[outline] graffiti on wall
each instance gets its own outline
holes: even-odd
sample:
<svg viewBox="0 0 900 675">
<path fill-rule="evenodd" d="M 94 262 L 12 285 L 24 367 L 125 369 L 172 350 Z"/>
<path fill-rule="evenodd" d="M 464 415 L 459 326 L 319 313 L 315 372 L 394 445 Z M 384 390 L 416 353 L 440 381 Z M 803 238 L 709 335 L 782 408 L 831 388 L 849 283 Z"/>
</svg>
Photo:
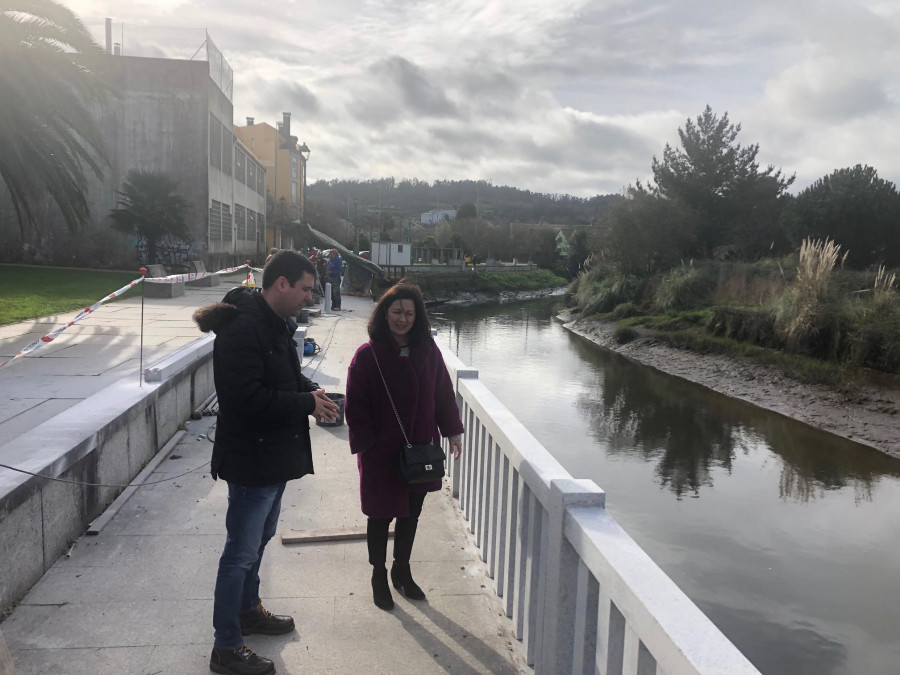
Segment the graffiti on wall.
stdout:
<svg viewBox="0 0 900 675">
<path fill-rule="evenodd" d="M 196 247 L 194 241 L 186 241 L 170 235 L 165 235 L 156 242 L 156 261 L 149 261 L 148 246 L 146 238 L 138 238 L 135 243 L 139 265 L 144 265 L 153 263 L 162 264 L 174 270 L 189 267 L 189 261 L 196 259 Z"/>
</svg>

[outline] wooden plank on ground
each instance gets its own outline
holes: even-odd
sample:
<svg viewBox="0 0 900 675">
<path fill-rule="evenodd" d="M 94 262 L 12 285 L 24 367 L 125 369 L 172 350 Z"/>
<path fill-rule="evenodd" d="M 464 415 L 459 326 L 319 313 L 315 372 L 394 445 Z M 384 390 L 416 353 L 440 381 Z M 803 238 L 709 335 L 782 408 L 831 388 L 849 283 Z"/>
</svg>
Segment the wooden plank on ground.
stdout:
<svg viewBox="0 0 900 675">
<path fill-rule="evenodd" d="M 291 534 L 282 534 L 281 539 L 283 545 L 292 544 L 298 544 L 320 542 L 356 540 L 366 538 L 366 527 L 359 527 L 357 528 L 317 529 L 311 530 L 291 530 Z M 392 523 L 389 529 L 389 536 L 393 535 L 394 531 L 394 527 Z"/>
<path fill-rule="evenodd" d="M 16 669 L 10 653 L 7 648 L 5 641 L 3 637 L 2 630 L 0 630 L 0 675 L 16 675 Z"/>
</svg>

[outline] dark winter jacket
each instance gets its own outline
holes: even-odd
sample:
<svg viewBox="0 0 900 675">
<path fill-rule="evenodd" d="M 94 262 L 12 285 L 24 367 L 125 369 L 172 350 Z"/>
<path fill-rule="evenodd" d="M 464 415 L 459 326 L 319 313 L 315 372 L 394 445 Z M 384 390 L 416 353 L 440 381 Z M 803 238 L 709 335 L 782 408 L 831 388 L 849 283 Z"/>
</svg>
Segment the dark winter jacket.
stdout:
<svg viewBox="0 0 900 675">
<path fill-rule="evenodd" d="M 349 367 L 345 403 L 345 416 L 348 423 L 351 452 L 356 453 L 360 477 L 361 506 L 364 514 L 374 518 L 409 517 L 409 491 L 434 491 L 440 489 L 442 481 L 415 485 L 406 484 L 399 476 L 400 452 L 404 439 L 372 355 L 374 349 L 407 434 L 413 444 L 426 443 L 464 433 L 452 383 L 439 349 L 432 339 L 411 347 L 409 356 L 400 356 L 400 347 L 392 337 L 378 343 L 368 342 L 358 349 Z"/>
<path fill-rule="evenodd" d="M 300 363 L 293 337 L 296 325 L 281 318 L 270 308 L 259 292 L 241 287 L 229 291 L 222 302 L 200 308 L 193 317 L 203 332 L 214 331 L 214 377 L 219 406 L 211 468 L 212 477 L 239 484 L 257 486 L 275 484 L 313 473 L 308 416 L 316 409 L 312 391 L 318 387 L 301 373 Z"/>
</svg>

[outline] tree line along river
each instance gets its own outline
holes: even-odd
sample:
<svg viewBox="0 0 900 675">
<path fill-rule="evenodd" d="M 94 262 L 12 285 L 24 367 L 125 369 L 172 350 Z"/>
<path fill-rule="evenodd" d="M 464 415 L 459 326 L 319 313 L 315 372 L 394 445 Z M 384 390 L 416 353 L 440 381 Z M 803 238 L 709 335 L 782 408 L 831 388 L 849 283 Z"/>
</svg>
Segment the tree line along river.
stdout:
<svg viewBox="0 0 900 675">
<path fill-rule="evenodd" d="M 575 478 L 590 478 L 607 492 L 607 508 L 626 530 L 765 675 L 897 675 L 900 664 L 900 460 L 625 359 L 565 330 L 554 317 L 562 307 L 558 299 L 470 308 L 435 308 L 432 317 L 439 343 L 479 370 L 479 377 Z"/>
</svg>

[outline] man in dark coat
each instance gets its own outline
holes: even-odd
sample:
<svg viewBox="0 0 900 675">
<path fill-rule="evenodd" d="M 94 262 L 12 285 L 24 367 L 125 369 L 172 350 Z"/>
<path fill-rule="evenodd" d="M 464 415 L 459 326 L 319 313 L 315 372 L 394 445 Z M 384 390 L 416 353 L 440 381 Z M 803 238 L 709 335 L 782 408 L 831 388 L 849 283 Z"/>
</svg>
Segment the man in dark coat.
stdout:
<svg viewBox="0 0 900 675">
<path fill-rule="evenodd" d="M 292 617 L 273 615 L 262 606 L 259 595 L 259 570 L 264 548 L 275 532 L 286 481 L 313 473 L 308 415 L 327 421 L 335 419 L 339 410 L 323 391 L 302 374 L 297 350 L 292 338 L 297 325 L 291 320 L 311 297 L 316 269 L 307 258 L 293 251 L 279 251 L 265 263 L 261 291 L 242 287 L 229 290 L 222 302 L 198 309 L 193 317 L 203 332 L 216 332 L 213 355 L 214 375 L 219 407 L 211 466 L 212 478 L 222 477 L 228 483 L 227 538 L 218 569 L 214 605 L 215 641 L 210 663 L 211 671 L 235 675 L 266 675 L 276 672 L 272 661 L 256 655 L 244 645 L 243 636 L 255 633 L 274 635 L 294 630 Z"/>
</svg>

